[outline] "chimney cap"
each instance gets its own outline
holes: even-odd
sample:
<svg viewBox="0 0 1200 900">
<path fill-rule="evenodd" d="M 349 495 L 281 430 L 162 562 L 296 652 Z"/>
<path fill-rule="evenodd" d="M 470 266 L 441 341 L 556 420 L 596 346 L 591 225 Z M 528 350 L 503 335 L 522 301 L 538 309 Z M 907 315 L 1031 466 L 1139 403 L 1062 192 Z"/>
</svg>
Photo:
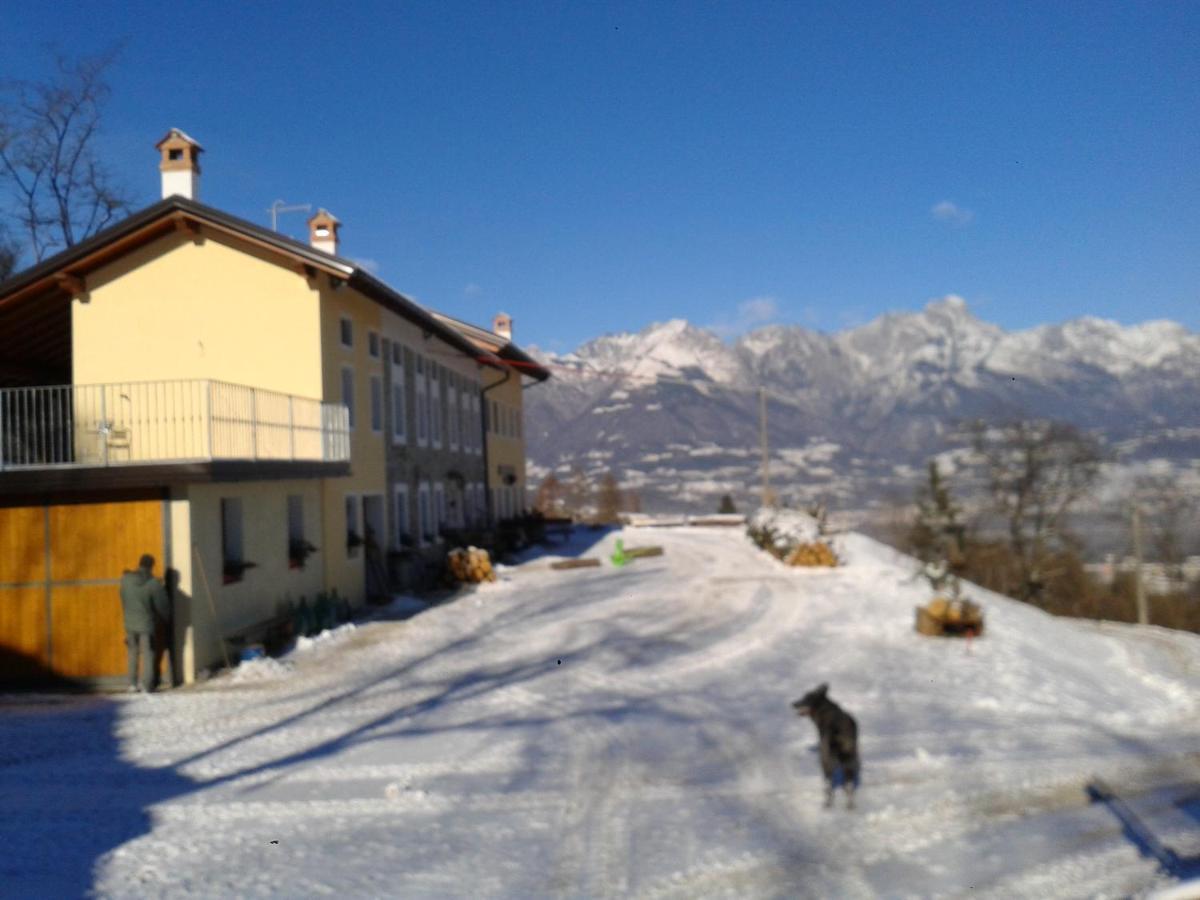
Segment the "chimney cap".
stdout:
<svg viewBox="0 0 1200 900">
<path fill-rule="evenodd" d="M 312 215 L 307 221 L 310 226 L 314 226 L 322 224 L 326 224 L 337 227 L 341 224 L 340 220 L 324 208 L 318 208 L 317 212 Z"/>
<path fill-rule="evenodd" d="M 161 149 L 169 142 L 191 146 L 199 152 L 203 152 L 203 147 L 192 137 L 178 128 L 171 128 L 163 138 L 155 145 L 156 149 Z"/>
<path fill-rule="evenodd" d="M 315 248 L 337 256 L 339 238 L 340 220 L 324 208 L 319 208 L 307 221 L 309 228 L 310 245 Z"/>
<path fill-rule="evenodd" d="M 160 171 L 165 173 L 176 171 L 189 171 L 200 174 L 199 157 L 204 148 L 194 139 L 178 128 L 171 128 L 167 133 L 155 146 L 161 152 Z M 164 197 L 168 193 L 164 187 Z M 194 194 L 194 190 L 189 195 Z"/>
<path fill-rule="evenodd" d="M 508 314 L 504 312 L 500 312 L 493 318 L 492 332 L 510 341 L 512 340 L 512 317 Z"/>
</svg>

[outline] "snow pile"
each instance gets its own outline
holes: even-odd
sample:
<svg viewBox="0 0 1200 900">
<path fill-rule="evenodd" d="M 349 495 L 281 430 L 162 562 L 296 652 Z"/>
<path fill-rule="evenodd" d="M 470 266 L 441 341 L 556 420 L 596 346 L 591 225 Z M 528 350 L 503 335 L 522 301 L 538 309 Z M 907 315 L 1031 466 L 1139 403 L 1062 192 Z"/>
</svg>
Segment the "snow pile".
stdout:
<svg viewBox="0 0 1200 900">
<path fill-rule="evenodd" d="M 351 636 L 356 631 L 356 625 L 352 623 L 347 623 L 331 629 L 326 629 L 311 637 L 302 636 L 296 640 L 295 646 L 292 652 L 297 653 L 309 651 L 317 647 L 339 642 Z"/>
<path fill-rule="evenodd" d="M 265 656 L 261 656 L 240 663 L 229 676 L 231 682 L 238 683 L 268 681 L 286 677 L 290 675 L 295 667 L 293 662 Z"/>
<path fill-rule="evenodd" d="M 799 544 L 811 543 L 821 539 L 817 522 L 812 516 L 798 510 L 763 507 L 754 512 L 747 521 L 747 531 L 752 537 L 756 534 L 762 535 L 763 539 L 773 544 L 782 554 Z"/>
</svg>

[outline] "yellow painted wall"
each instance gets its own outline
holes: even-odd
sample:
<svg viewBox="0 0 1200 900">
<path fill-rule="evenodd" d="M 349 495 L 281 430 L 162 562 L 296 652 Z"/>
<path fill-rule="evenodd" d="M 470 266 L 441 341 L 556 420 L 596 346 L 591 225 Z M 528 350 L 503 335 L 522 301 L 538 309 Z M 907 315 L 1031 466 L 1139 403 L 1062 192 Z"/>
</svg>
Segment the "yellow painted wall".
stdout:
<svg viewBox="0 0 1200 900">
<path fill-rule="evenodd" d="M 179 594 L 185 598 L 189 622 L 183 622 L 183 608 L 177 600 L 177 629 L 184 631 L 181 656 L 197 670 L 223 663 L 212 613 L 214 606 L 221 633 L 231 635 L 274 616 L 285 598 L 297 602 L 303 595 L 311 606 L 317 593 L 326 588 L 323 577 L 327 557 L 337 554 L 337 548 L 330 548 L 321 540 L 322 504 L 320 483 L 311 479 L 190 485 L 177 494 L 172 507 L 172 523 L 186 491 L 187 528 L 172 528 L 172 563 L 180 573 Z M 243 559 L 257 564 L 245 572 L 241 581 L 224 585 L 221 507 L 222 498 L 242 499 Z M 287 497 L 294 494 L 302 495 L 305 537 L 319 548 L 300 570 L 289 568 Z M 201 577 L 191 543 L 198 549 L 206 577 Z M 186 633 L 190 623 L 190 641 Z"/>
<path fill-rule="evenodd" d="M 75 384 L 193 379 L 214 379 L 318 399 L 324 387 L 320 362 L 321 330 L 317 292 L 302 275 L 248 245 L 231 246 L 225 239 L 207 236 L 199 243 L 175 234 L 163 237 L 88 276 L 89 303 L 72 302 L 73 379 Z"/>
<path fill-rule="evenodd" d="M 508 381 L 488 391 L 485 397 L 487 402 L 494 401 L 516 410 L 521 420 L 520 437 L 511 437 L 496 433 L 496 423 L 490 423 L 487 440 L 488 454 L 488 491 L 503 486 L 498 466 L 507 465 L 513 467 L 518 477 L 517 487 L 518 507 L 525 504 L 525 452 L 522 381 L 518 372 L 514 371 Z M 485 376 L 485 386 L 500 381 L 503 377 L 502 373 L 490 371 Z"/>
<path fill-rule="evenodd" d="M 378 377 L 386 395 L 382 349 L 383 317 L 386 313 L 378 304 L 345 285 L 335 289 L 328 279 L 322 278 L 320 287 L 321 309 L 321 338 L 323 369 L 323 393 L 326 400 L 336 402 L 342 398 L 342 370 L 349 365 L 354 373 L 354 424 L 351 434 L 351 473 L 348 477 L 322 480 L 324 511 L 322 526 L 322 548 L 329 548 L 323 559 L 326 590 L 335 587 L 355 605 L 361 604 L 365 596 L 365 568 L 362 548 L 352 557 L 346 545 L 345 495 L 378 494 L 386 502 L 385 434 L 371 429 L 370 377 Z M 353 322 L 353 345 L 349 348 L 342 346 L 340 321 L 344 315 Z M 378 358 L 369 355 L 369 332 L 380 334 Z M 361 523 L 362 513 L 360 500 L 359 518 Z"/>
</svg>

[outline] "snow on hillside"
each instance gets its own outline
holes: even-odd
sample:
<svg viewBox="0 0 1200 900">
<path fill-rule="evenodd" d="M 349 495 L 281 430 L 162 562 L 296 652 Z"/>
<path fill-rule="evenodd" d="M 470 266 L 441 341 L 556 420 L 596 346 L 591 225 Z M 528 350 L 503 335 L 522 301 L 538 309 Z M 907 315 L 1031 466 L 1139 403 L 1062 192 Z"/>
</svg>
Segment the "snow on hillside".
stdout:
<svg viewBox="0 0 1200 900">
<path fill-rule="evenodd" d="M 289 656 L 279 677 L 239 683 L 231 676 L 161 696 L 90 699 L 9 698 L 0 709 L 0 831 L 5 896 L 99 896 L 824 897 L 1125 897 L 1166 881 L 1124 838 L 1114 818 L 1084 798 L 1086 779 L 1099 774 L 1126 794 L 1163 840 L 1185 854 L 1200 852 L 1197 824 L 1171 798 L 1200 784 L 1195 738 L 1200 711 L 1200 638 L 1194 635 L 1055 619 L 1030 607 L 969 587 L 987 613 L 986 634 L 972 644 L 920 637 L 912 629 L 913 607 L 927 597 L 910 560 L 858 534 L 838 536 L 839 570 L 792 570 L 755 549 L 737 528 L 630 528 L 613 533 L 579 531 L 562 554 L 602 557 L 601 568 L 554 572 L 544 554 L 503 570 L 502 580 L 405 621 L 371 621 Z M 823 811 L 813 726 L 793 716 L 788 703 L 822 681 L 859 722 L 864 771 L 858 811 Z M 618 537 L 629 547 L 661 543 L 666 554 L 615 569 L 607 560 Z"/>
<path fill-rule="evenodd" d="M 1092 317 L 1010 333 L 977 317 L 962 298 L 950 295 L 911 312 L 897 312 L 840 333 L 825 334 L 790 325 L 769 325 L 726 343 L 715 333 L 677 320 L 590 341 L 566 356 L 548 356 L 555 376 L 526 396 L 528 446 L 535 481 L 551 470 L 568 473 L 577 465 L 596 481 L 606 470 L 642 494 L 643 508 L 676 512 L 712 509 L 727 490 L 738 504 L 749 502 L 758 479 L 757 460 L 733 461 L 731 455 L 759 445 L 759 388 L 766 388 L 771 462 L 797 502 L 821 498 L 847 509 L 911 494 L 915 484 L 898 474 L 898 466 L 922 467 L 929 457 L 950 449 L 964 422 L 975 419 L 1051 418 L 1088 430 L 1126 467 L 1161 459 L 1183 473 L 1200 463 L 1200 442 L 1179 430 L 1200 420 L 1200 336 L 1176 323 L 1157 321 L 1128 326 Z M 644 467 L 639 457 L 666 451 L 673 442 L 712 447 L 714 451 L 674 466 Z M 787 455 L 811 444 L 837 445 L 842 455 L 818 470 L 793 469 Z M 610 452 L 600 464 L 586 455 L 600 445 Z M 625 475 L 630 468 L 641 471 L 636 485 Z M 729 464 L 733 470 L 716 476 L 711 470 Z"/>
</svg>

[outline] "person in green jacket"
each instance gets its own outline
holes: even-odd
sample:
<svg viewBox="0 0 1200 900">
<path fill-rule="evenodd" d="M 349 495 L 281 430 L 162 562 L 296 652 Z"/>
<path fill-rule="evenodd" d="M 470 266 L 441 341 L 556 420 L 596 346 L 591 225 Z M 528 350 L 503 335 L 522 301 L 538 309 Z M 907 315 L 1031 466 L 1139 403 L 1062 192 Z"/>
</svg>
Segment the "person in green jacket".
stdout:
<svg viewBox="0 0 1200 900">
<path fill-rule="evenodd" d="M 126 635 L 130 691 L 142 690 L 148 693 L 154 690 L 155 682 L 153 641 L 157 624 L 166 619 L 169 613 L 168 600 L 163 582 L 153 576 L 154 557 L 144 553 L 136 570 L 124 572 L 120 582 L 120 591 Z M 139 657 L 141 661 L 141 681 L 139 689 L 138 679 Z"/>
</svg>

